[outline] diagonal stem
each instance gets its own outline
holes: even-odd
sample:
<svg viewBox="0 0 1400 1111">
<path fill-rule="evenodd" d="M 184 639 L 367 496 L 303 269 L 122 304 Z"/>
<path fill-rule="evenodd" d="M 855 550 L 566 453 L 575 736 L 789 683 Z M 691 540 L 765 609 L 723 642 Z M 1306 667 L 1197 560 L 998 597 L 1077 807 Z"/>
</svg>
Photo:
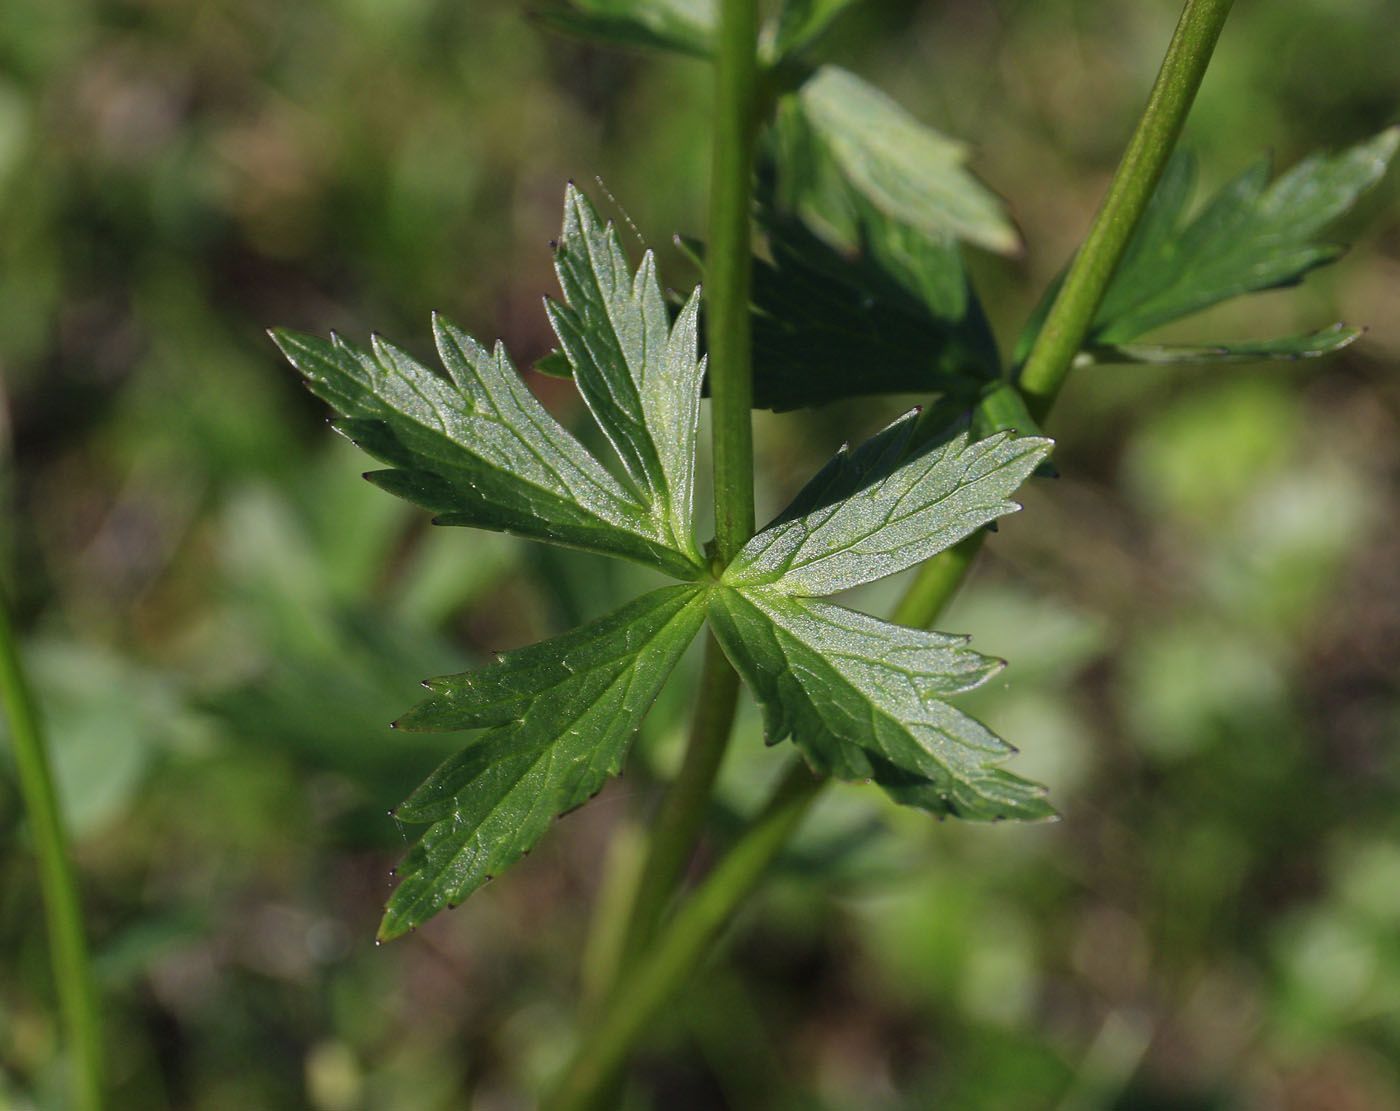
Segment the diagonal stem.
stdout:
<svg viewBox="0 0 1400 1111">
<path fill-rule="evenodd" d="M 1121 160 L 1107 194 L 1053 304 L 1020 373 L 1019 384 L 1033 417 L 1041 421 L 1049 410 L 1091 328 L 1095 314 L 1175 146 L 1210 59 L 1233 0 L 1187 0 L 1147 104 Z"/>
<path fill-rule="evenodd" d="M 84 1111 L 99 1111 L 103 1104 L 104 1070 L 98 998 L 88 953 L 77 877 L 42 734 L 38 713 L 20 658 L 5 601 L 0 596 L 0 706 L 4 712 L 39 867 L 49 937 L 51 962 L 71 1055 L 73 1106 Z"/>
</svg>

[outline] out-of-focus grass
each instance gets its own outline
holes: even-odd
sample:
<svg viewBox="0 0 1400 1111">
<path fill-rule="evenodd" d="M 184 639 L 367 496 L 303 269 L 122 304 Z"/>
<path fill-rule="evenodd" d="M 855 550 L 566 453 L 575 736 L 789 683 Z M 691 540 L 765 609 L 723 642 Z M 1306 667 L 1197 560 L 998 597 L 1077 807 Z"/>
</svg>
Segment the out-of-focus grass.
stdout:
<svg viewBox="0 0 1400 1111">
<path fill-rule="evenodd" d="M 407 834 L 383 814 L 454 739 L 406 737 L 384 727 L 414 700 L 417 682 L 590 616 L 633 587 L 626 570 L 481 534 L 436 529 L 357 478 L 366 463 L 331 435 L 262 334 L 267 325 L 384 333 L 426 352 L 428 310 L 440 308 L 527 363 L 550 344 L 538 298 L 552 288 L 548 250 L 565 179 L 603 177 L 680 284 L 694 278 L 663 249 L 671 231 L 700 232 L 709 76 L 699 63 L 613 55 L 538 34 L 509 0 L 322 3 L 9 0 L 0 15 L 0 572 L 19 601 L 81 855 L 108 1012 L 118 1107 L 518 1108 L 566 1050 L 578 951 L 608 832 L 674 757 L 685 690 L 666 691 L 624 780 L 560 824 L 526 863 L 411 939 L 374 951 L 373 925 Z M 945 624 L 1014 664 L 972 707 L 1024 748 L 1020 769 L 1051 783 L 1065 818 L 1053 827 L 934 825 L 859 788 L 832 792 L 736 934 L 730 960 L 667 1013 L 627 1106 L 898 1108 L 1390 1107 L 1400 1105 L 1400 765 L 1400 530 L 1400 326 L 1393 311 L 1400 268 L 1393 177 L 1342 230 L 1359 245 L 1335 270 L 1185 326 L 1197 338 L 1260 336 L 1343 318 L 1373 326 L 1369 338 L 1330 363 L 1198 373 L 1102 367 L 1075 378 L 1054 421 L 1063 479 L 1032 489 Z M 1087 222 L 1167 40 L 1175 4 L 900 3 L 858 7 L 830 51 L 975 148 L 979 170 L 1010 202 L 1030 245 L 1021 261 L 974 260 L 990 314 L 1008 340 Z M 1296 2 L 1238 8 L 1187 132 L 1211 184 L 1271 146 L 1285 165 L 1317 145 L 1344 146 L 1392 122 L 1400 92 L 1391 4 Z M 0 792 L 0 1105 L 63 1106 L 36 888 L 16 796 L 4 770 Z M 758 420 L 763 505 L 773 509 L 835 445 L 896 408 L 875 404 Z M 777 766 L 750 721 L 726 769 L 717 830 L 754 804 Z M 577 407 L 566 386 L 534 383 L 564 417 Z"/>
</svg>

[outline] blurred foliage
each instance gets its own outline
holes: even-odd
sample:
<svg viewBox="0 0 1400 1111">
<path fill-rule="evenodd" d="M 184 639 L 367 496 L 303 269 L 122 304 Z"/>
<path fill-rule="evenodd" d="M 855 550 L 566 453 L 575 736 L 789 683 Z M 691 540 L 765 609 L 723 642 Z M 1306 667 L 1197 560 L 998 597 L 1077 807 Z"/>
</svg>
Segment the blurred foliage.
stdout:
<svg viewBox="0 0 1400 1111">
<path fill-rule="evenodd" d="M 84 869 L 121 1108 L 519 1108 L 567 1050 L 578 953 L 608 834 L 676 759 L 686 676 L 666 689 L 623 781 L 563 821 L 524 865 L 413 937 L 376 951 L 370 940 L 404 836 L 384 814 L 453 741 L 388 733 L 424 679 L 595 616 L 640 588 L 631 570 L 426 523 L 365 483 L 262 333 L 268 325 L 422 337 L 430 307 L 509 344 L 523 366 L 550 347 L 543 311 L 561 183 L 601 176 L 651 243 L 701 232 L 709 80 L 704 63 L 605 52 L 539 32 L 512 1 L 6 0 L 0 27 L 0 573 L 19 606 Z M 1400 1106 L 1400 409 L 1400 227 L 1394 174 L 1339 230 L 1352 255 L 1302 287 L 1216 310 L 1231 337 L 1286 335 L 1334 318 L 1372 325 L 1367 337 L 1325 363 L 1210 368 L 1096 367 L 1077 372 L 1054 419 L 1060 480 L 1034 488 L 943 625 L 1017 665 L 966 704 L 1025 750 L 1018 769 L 1053 786 L 1065 819 L 1054 827 L 936 825 L 883 804 L 874 789 L 831 792 L 717 964 L 657 1028 L 626 1106 L 812 1108 L 1384 1108 Z M 917 117 L 975 144 L 974 168 L 1008 200 L 1030 248 L 1019 261 L 977 256 L 971 266 L 998 335 L 1008 342 L 1083 230 L 1156 68 L 1177 4 L 892 2 L 844 7 L 815 53 L 876 80 Z M 1382 0 L 1239 5 L 1187 131 L 1209 189 L 1272 146 L 1279 165 L 1362 140 L 1396 120 L 1400 10 Z M 57 1038 L 34 873 L 5 751 L 0 752 L 0 1107 L 62 1107 Z M 757 418 L 763 508 L 776 509 L 836 444 L 885 423 L 898 401 Z M 763 795 L 776 755 L 739 743 L 726 769 L 716 840 Z M 567 385 L 531 379 L 565 419 L 579 411 Z M 683 285 L 694 273 L 678 253 L 661 261 Z M 878 606 L 899 586 L 867 588 Z"/>
</svg>

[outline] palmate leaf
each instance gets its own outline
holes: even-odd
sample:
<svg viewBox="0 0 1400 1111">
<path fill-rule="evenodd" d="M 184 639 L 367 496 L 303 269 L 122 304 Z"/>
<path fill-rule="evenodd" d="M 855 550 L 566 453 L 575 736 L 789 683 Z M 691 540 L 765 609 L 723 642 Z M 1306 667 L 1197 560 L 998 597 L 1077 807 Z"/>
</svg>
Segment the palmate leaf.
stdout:
<svg viewBox="0 0 1400 1111">
<path fill-rule="evenodd" d="M 1190 219 L 1185 218 L 1195 179 L 1195 161 L 1183 151 L 1172 158 L 1096 314 L 1085 348 L 1112 349 L 1163 325 L 1240 295 L 1297 283 L 1311 270 L 1339 258 L 1345 248 L 1318 238 L 1324 228 L 1351 208 L 1360 196 L 1380 180 L 1400 144 L 1400 127 L 1392 127 L 1370 140 L 1335 155 L 1314 154 L 1270 184 L 1270 159 L 1262 158 L 1222 188 Z M 1342 344 L 1310 344 L 1305 336 L 1258 343 L 1201 343 L 1202 361 L 1217 361 L 1221 347 L 1256 358 L 1305 357 L 1328 353 Z M 1058 288 L 1058 281 L 1045 294 L 1018 342 L 1013 361 L 1021 364 L 1028 354 Z M 1187 361 L 1182 350 L 1170 361 Z"/>
<path fill-rule="evenodd" d="M 378 935 L 382 941 L 399 935 L 461 900 L 532 847 L 556 816 L 583 803 L 619 770 L 630 741 L 663 683 L 704 620 L 704 591 L 684 584 L 651 592 L 606 616 L 563 635 L 501 656 L 497 663 L 476 671 L 428 682 L 432 696 L 396 723 L 400 728 L 423 731 L 488 730 L 437 769 L 394 813 L 403 821 L 432 823 L 396 871 L 402 877 L 388 904 Z"/>
<path fill-rule="evenodd" d="M 475 525 L 633 559 L 688 581 L 656 591 L 559 637 L 505 655 L 487 668 L 426 683 L 433 695 L 395 724 L 410 731 L 483 731 L 437 769 L 395 812 L 400 820 L 428 825 L 398 869 L 402 878 L 387 906 L 379 937 L 394 938 L 463 898 L 532 847 L 556 816 L 583 802 L 617 771 L 643 715 L 708 614 L 726 651 L 761 699 L 771 741 L 790 734 L 819 773 L 844 778 L 874 778 L 897 800 L 937 813 L 985 818 L 1041 816 L 1049 812 L 1039 789 L 996 767 L 1012 749 L 943 699 L 983 682 L 1000 664 L 974 654 L 957 638 L 905 629 L 810 599 L 910 567 L 1016 507 L 1008 496 L 1044 458 L 1050 441 L 1000 432 L 973 443 L 965 432 L 939 444 L 924 441 L 913 413 L 823 469 L 778 520 L 752 540 L 717 580 L 692 538 L 695 438 L 704 365 L 697 355 L 696 295 L 670 320 L 649 253 L 633 272 L 613 230 L 571 186 L 555 258 L 563 299 L 547 304 L 560 352 L 596 421 L 616 451 L 624 479 L 615 476 L 551 418 L 521 381 L 500 344 L 491 352 L 442 319 L 434 320 L 438 348 L 449 380 L 376 337 L 370 350 L 287 332 L 273 333 L 292 363 L 341 416 L 337 427 L 391 468 L 369 475 L 378 485 L 436 511 L 439 523 Z"/>
<path fill-rule="evenodd" d="M 761 704 L 770 744 L 790 735 L 818 773 L 844 779 L 874 779 L 897 801 L 943 815 L 985 819 L 1046 817 L 1051 813 L 1041 789 L 995 766 L 1015 750 L 942 699 L 984 682 L 1000 665 L 967 649 L 962 639 L 904 628 L 810 598 L 833 593 L 909 568 L 1018 507 L 1008 498 L 1047 456 L 1049 440 L 1003 433 L 972 443 L 964 432 L 941 444 L 914 444 L 916 414 L 909 414 L 850 453 L 842 452 L 807 485 L 785 512 L 742 550 L 709 594 L 708 615 L 720 643 Z"/>
</svg>

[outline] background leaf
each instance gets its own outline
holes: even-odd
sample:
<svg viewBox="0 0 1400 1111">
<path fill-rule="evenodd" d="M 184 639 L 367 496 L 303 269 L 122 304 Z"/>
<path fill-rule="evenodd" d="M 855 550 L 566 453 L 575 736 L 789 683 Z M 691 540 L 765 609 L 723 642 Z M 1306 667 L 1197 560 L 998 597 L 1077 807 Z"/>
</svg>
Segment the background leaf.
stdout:
<svg viewBox="0 0 1400 1111">
<path fill-rule="evenodd" d="M 570 7 L 555 6 L 535 10 L 534 18 L 556 31 L 613 46 L 665 50 L 706 58 L 713 52 L 716 18 L 713 0 L 572 0 Z"/>
<path fill-rule="evenodd" d="M 860 0 L 785 0 L 778 20 L 774 47 L 781 58 L 798 54 L 811 47 L 831 29 L 833 23 L 849 8 Z"/>
<path fill-rule="evenodd" d="M 1004 214 L 999 200 L 966 170 L 967 147 L 923 125 L 883 93 L 850 72 L 835 66 L 822 66 L 796 93 L 804 120 L 851 186 L 884 213 L 931 236 L 949 235 L 997 252 L 1008 253 L 1018 250 L 1019 236 Z"/>
<path fill-rule="evenodd" d="M 1338 323 L 1316 332 L 1265 341 L 1242 342 L 1208 346 L 1194 345 L 1112 344 L 1095 345 L 1082 351 L 1079 358 L 1085 362 L 1100 364 L 1127 363 L 1169 364 L 1174 363 L 1208 364 L 1245 363 L 1268 360 L 1294 360 L 1328 355 L 1348 346 L 1364 335 L 1365 329 Z"/>
<path fill-rule="evenodd" d="M 1322 229 L 1349 210 L 1361 195 L 1380 180 L 1400 143 L 1400 127 L 1392 127 L 1363 143 L 1335 155 L 1315 153 L 1269 185 L 1271 159 L 1263 157 L 1218 191 L 1189 221 L 1184 217 L 1195 177 L 1195 159 L 1183 151 L 1173 157 L 1097 313 L 1087 346 L 1116 345 L 1233 297 L 1299 282 L 1308 271 L 1337 259 L 1345 248 L 1317 239 Z M 1058 281 L 1045 294 L 1018 341 L 1014 362 L 1024 362 L 1058 288 Z M 1327 352 L 1307 348 L 1305 338 L 1291 338 L 1259 344 L 1205 344 L 1203 348 L 1255 349 L 1260 357 L 1276 357 L 1268 348 L 1277 342 L 1281 357 L 1290 357 L 1301 339 L 1300 356 Z"/>
</svg>

